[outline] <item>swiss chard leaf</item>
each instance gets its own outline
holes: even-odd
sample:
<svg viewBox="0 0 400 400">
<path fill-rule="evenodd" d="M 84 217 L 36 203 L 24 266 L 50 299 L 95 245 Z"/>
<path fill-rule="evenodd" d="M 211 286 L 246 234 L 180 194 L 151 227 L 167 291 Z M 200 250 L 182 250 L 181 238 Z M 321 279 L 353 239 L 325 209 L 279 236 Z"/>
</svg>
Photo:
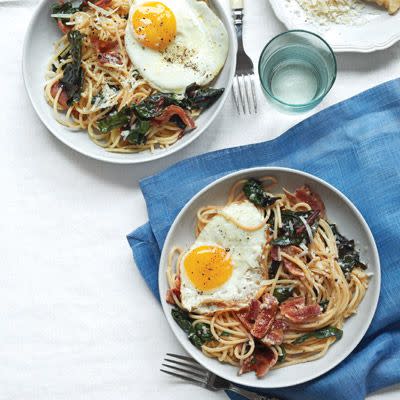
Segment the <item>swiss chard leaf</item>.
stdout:
<svg viewBox="0 0 400 400">
<path fill-rule="evenodd" d="M 76 13 L 77 12 L 82 10 L 84 6 L 84 2 L 82 1 L 65 1 L 67 2 L 59 3 L 54 3 L 51 7 L 51 14 L 63 14 L 67 15 Z M 56 19 L 58 19 L 57 16 Z"/>
<path fill-rule="evenodd" d="M 279 198 L 277 197 L 272 197 L 267 194 L 264 190 L 261 182 L 253 178 L 249 178 L 243 187 L 243 191 L 246 196 L 249 200 L 249 201 L 258 206 L 265 207 L 269 206 L 275 203 Z"/>
<path fill-rule="evenodd" d="M 338 250 L 338 262 L 342 270 L 345 275 L 349 274 L 355 267 L 359 267 L 363 269 L 368 268 L 365 264 L 360 261 L 360 256 L 359 251 L 356 250 L 354 240 L 350 240 L 345 237 L 338 232 L 336 225 L 331 224 L 330 226 L 333 232 L 336 237 L 336 243 Z"/>
<path fill-rule="evenodd" d="M 288 298 L 292 296 L 294 288 L 292 287 L 278 287 L 274 289 L 273 296 L 277 299 L 279 303 L 281 303 L 288 299 Z"/>
<path fill-rule="evenodd" d="M 129 124 L 131 117 L 132 110 L 128 107 L 124 107 L 121 111 L 117 112 L 118 111 L 113 111 L 104 118 L 99 121 L 97 125 L 100 132 L 102 133 L 106 133 L 116 128 L 120 128 L 125 126 Z"/>
<path fill-rule="evenodd" d="M 211 88 L 202 88 L 195 84 L 192 84 L 186 88 L 185 94 L 185 98 L 182 100 L 180 105 L 184 108 L 191 110 L 192 109 L 205 109 L 211 106 L 221 96 L 224 91 L 223 87 L 219 89 Z"/>
<path fill-rule="evenodd" d="M 322 309 L 322 312 L 325 312 L 326 311 L 329 304 L 329 300 L 324 300 L 319 303 L 319 304 Z"/>
<path fill-rule="evenodd" d="M 302 219 L 306 220 L 310 227 L 313 236 L 318 229 L 319 219 L 319 212 L 311 210 L 309 211 L 299 211 L 281 210 L 282 227 L 279 229 L 278 238 L 271 241 L 272 245 L 280 246 L 297 245 L 301 243 L 310 244 L 310 239 Z"/>
<path fill-rule="evenodd" d="M 191 320 L 187 312 L 183 310 L 178 308 L 171 309 L 171 314 L 173 318 L 180 328 L 187 334 L 188 338 L 193 345 L 199 348 L 205 343 L 213 340 L 213 336 L 210 329 L 209 325 L 204 323 L 198 323 L 193 325 Z"/>
<path fill-rule="evenodd" d="M 331 337 L 335 336 L 337 341 L 341 339 L 343 335 L 343 331 L 342 330 L 335 327 L 327 327 L 319 330 L 308 333 L 301 336 L 291 343 L 294 344 L 300 344 L 307 340 L 307 339 L 312 338 L 322 339 Z"/>
<path fill-rule="evenodd" d="M 134 126 L 130 131 L 126 138 L 130 143 L 135 144 L 137 145 L 146 143 L 146 134 L 147 132 L 150 128 L 150 121 L 147 121 L 137 120 Z"/>
<path fill-rule="evenodd" d="M 283 362 L 286 358 L 286 351 L 284 346 L 282 345 L 279 346 L 279 347 L 281 351 L 278 355 L 278 359 L 277 362 L 279 363 Z"/>
<path fill-rule="evenodd" d="M 280 265 L 280 261 L 272 260 L 272 261 L 269 267 L 268 271 L 268 275 L 269 279 L 273 279 L 275 277 Z"/>
<path fill-rule="evenodd" d="M 171 314 L 173 318 L 178 325 L 185 333 L 189 334 L 190 331 L 192 326 L 191 320 L 186 312 L 178 308 L 175 308 L 171 310 Z"/>
<path fill-rule="evenodd" d="M 79 101 L 83 84 L 84 76 L 83 70 L 81 65 L 82 47 L 82 42 L 83 36 L 79 31 L 73 30 L 68 33 L 68 39 L 70 46 L 70 51 L 72 62 L 67 64 L 64 70 L 64 74 L 60 81 L 61 86 L 65 89 L 68 99 L 67 103 L 70 105 L 75 102 Z"/>
<path fill-rule="evenodd" d="M 132 106 L 133 111 L 137 117 L 142 120 L 149 120 L 154 118 L 160 116 L 165 108 L 170 105 L 180 105 L 177 96 L 173 94 L 167 93 L 154 93 L 148 97 L 138 104 Z"/>
</svg>

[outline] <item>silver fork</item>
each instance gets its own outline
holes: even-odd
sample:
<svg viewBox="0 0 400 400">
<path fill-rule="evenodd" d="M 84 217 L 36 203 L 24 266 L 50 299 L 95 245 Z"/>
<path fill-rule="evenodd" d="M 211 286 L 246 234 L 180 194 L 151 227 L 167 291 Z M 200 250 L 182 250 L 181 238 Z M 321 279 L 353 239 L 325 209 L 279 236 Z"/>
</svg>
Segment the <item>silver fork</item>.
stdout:
<svg viewBox="0 0 400 400">
<path fill-rule="evenodd" d="M 257 102 L 254 79 L 254 66 L 252 61 L 249 56 L 245 53 L 242 36 L 244 0 L 231 0 L 232 15 L 237 36 L 238 44 L 237 58 L 235 78 L 233 82 L 232 92 L 237 111 L 240 115 L 242 109 L 243 114 L 246 114 L 246 100 L 249 114 L 257 113 Z"/>
<path fill-rule="evenodd" d="M 239 394 L 250 400 L 279 400 L 279 399 L 258 394 L 234 385 L 230 382 L 222 378 L 221 378 L 207 370 L 191 357 L 184 356 L 171 353 L 167 353 L 162 366 L 169 369 L 161 369 L 159 370 L 165 373 L 182 379 L 212 391 L 229 390 Z"/>
</svg>

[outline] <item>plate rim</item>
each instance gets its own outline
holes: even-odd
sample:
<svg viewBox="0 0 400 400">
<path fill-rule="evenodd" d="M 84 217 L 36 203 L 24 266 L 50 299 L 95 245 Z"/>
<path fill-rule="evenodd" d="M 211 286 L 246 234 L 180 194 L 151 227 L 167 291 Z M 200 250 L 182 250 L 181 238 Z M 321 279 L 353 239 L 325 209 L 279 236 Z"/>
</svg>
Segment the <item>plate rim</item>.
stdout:
<svg viewBox="0 0 400 400">
<path fill-rule="evenodd" d="M 345 44 L 341 45 L 337 44 L 337 45 L 330 44 L 334 52 L 341 53 L 347 53 L 351 52 L 362 53 L 372 53 L 372 52 L 384 50 L 392 46 L 400 40 L 400 29 L 398 32 L 393 34 L 387 39 L 383 41 L 375 41 L 368 45 L 363 46 L 361 45 L 357 46 L 353 45 L 350 46 Z M 270 5 L 277 19 L 288 29 L 300 29 L 299 27 L 289 26 L 288 21 L 284 18 L 283 13 L 279 7 L 278 3 L 274 0 L 269 0 Z M 301 29 L 306 29 L 307 30 L 306 26 L 302 26 Z M 317 32 L 317 34 L 321 35 L 321 32 Z"/>
<path fill-rule="evenodd" d="M 228 33 L 229 48 L 227 57 L 223 69 L 227 64 L 229 68 L 229 78 L 223 94 L 219 100 L 213 113 L 204 123 L 202 127 L 196 132 L 191 132 L 189 139 L 185 142 L 178 141 L 167 149 L 157 151 L 156 153 L 148 153 L 147 157 L 143 159 L 135 159 L 131 157 L 136 153 L 121 154 L 121 158 L 114 158 L 108 157 L 108 153 L 104 149 L 104 153 L 94 154 L 89 149 L 83 149 L 78 145 L 64 138 L 56 129 L 52 129 L 39 105 L 34 99 L 34 90 L 30 83 L 28 62 L 27 55 L 31 38 L 36 25 L 35 23 L 40 13 L 43 9 L 46 3 L 50 4 L 53 0 L 40 0 L 38 4 L 36 5 L 24 36 L 22 52 L 22 73 L 25 90 L 28 95 L 31 104 L 41 122 L 52 135 L 65 145 L 76 152 L 92 159 L 112 164 L 143 164 L 158 160 L 172 155 L 190 145 L 204 133 L 221 112 L 227 98 L 231 91 L 236 67 L 236 54 L 237 44 L 233 26 L 227 13 L 218 0 L 212 0 L 212 5 L 217 9 L 219 16 L 223 16 L 223 23 Z M 43 84 L 45 81 L 44 76 L 46 71 L 43 71 Z M 71 131 L 72 135 L 75 132 Z M 88 141 L 91 138 L 87 137 Z"/>
<path fill-rule="evenodd" d="M 182 340 L 177 334 L 179 327 L 173 324 L 173 320 L 170 316 L 170 310 L 171 306 L 166 302 L 164 293 L 160 293 L 160 299 L 164 315 L 171 330 L 177 340 L 184 349 L 189 354 L 204 367 L 219 376 L 229 381 L 240 385 L 258 389 L 268 389 L 289 387 L 308 382 L 325 374 L 334 368 L 345 360 L 361 342 L 370 326 L 376 311 L 379 300 L 381 288 L 381 269 L 379 253 L 374 237 L 368 224 L 361 213 L 349 198 L 338 189 L 323 179 L 304 171 L 292 168 L 276 166 L 264 166 L 241 169 L 227 174 L 215 180 L 196 193 L 185 205 L 176 216 L 166 236 L 160 257 L 158 276 L 158 286 L 161 287 L 161 282 L 166 281 L 165 272 L 163 268 L 163 260 L 167 260 L 169 248 L 167 250 L 167 245 L 172 236 L 172 232 L 181 221 L 180 221 L 187 210 L 196 200 L 213 187 L 218 185 L 224 181 L 238 175 L 248 175 L 261 172 L 271 173 L 276 172 L 297 174 L 316 182 L 333 192 L 343 200 L 354 214 L 365 230 L 369 240 L 372 245 L 371 251 L 377 262 L 374 278 L 377 282 L 377 287 L 372 306 L 362 328 L 359 332 L 355 341 L 347 349 L 338 356 L 334 363 L 322 369 L 306 378 L 294 379 L 290 383 L 272 384 L 266 380 L 260 379 L 255 381 L 256 385 L 248 385 L 240 381 L 240 376 L 233 378 L 223 373 L 206 367 L 202 361 L 201 353 L 198 349 L 194 348 L 188 340 Z"/>
</svg>

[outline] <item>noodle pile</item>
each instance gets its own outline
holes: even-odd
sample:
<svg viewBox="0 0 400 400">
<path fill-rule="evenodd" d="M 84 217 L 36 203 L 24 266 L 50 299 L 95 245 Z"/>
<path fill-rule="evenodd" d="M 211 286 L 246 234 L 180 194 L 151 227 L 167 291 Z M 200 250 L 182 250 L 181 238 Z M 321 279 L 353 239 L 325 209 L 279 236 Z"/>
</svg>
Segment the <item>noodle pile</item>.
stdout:
<svg viewBox="0 0 400 400">
<path fill-rule="evenodd" d="M 293 288 L 292 296 L 305 296 L 306 304 L 327 303 L 326 310 L 310 323 L 289 323 L 289 328 L 285 331 L 282 345 L 271 346 L 271 351 L 280 356 L 287 354 L 282 361 L 277 363 L 273 368 L 277 368 L 318 359 L 323 356 L 336 339 L 332 337 L 322 339 L 310 338 L 298 344 L 292 343 L 304 334 L 329 326 L 341 329 L 345 320 L 355 313 L 368 287 L 368 274 L 357 266 L 346 277 L 338 263 L 338 252 L 335 236 L 328 222 L 320 217 L 318 229 L 312 241 L 302 253 L 294 256 L 281 252 L 281 257 L 292 261 L 303 273 L 305 277 L 299 278 L 289 274 L 280 266 L 274 278 L 268 278 L 268 261 L 271 248 L 271 240 L 277 238 L 278 230 L 282 224 L 281 210 L 304 211 L 312 209 L 307 203 L 300 202 L 294 205 L 289 200 L 285 192 L 272 195 L 280 199 L 264 210 L 266 222 L 273 216 L 274 223 L 267 232 L 267 241 L 261 261 L 265 269 L 267 278 L 263 293 L 259 293 L 259 296 L 266 293 L 273 295 L 275 288 L 289 287 Z M 252 355 L 256 345 L 255 340 L 239 320 L 234 311 L 219 311 L 209 315 L 188 314 L 195 324 L 202 322 L 209 324 L 214 340 L 204 344 L 201 349 L 204 354 L 217 359 L 221 362 L 241 366 L 244 360 Z M 183 253 L 182 249 L 176 247 L 171 250 L 167 271 L 168 281 L 171 288 L 175 287 L 175 280 L 179 272 L 179 266 Z M 196 237 L 208 222 L 217 214 L 225 215 L 219 211 L 224 207 L 208 206 L 198 210 L 195 233 Z M 245 180 L 237 182 L 230 191 L 227 204 L 243 201 L 245 197 L 242 190 Z M 266 191 L 277 182 L 273 177 L 266 177 L 262 179 Z M 174 300 L 177 306 L 182 308 L 179 298 L 174 294 Z"/>
</svg>

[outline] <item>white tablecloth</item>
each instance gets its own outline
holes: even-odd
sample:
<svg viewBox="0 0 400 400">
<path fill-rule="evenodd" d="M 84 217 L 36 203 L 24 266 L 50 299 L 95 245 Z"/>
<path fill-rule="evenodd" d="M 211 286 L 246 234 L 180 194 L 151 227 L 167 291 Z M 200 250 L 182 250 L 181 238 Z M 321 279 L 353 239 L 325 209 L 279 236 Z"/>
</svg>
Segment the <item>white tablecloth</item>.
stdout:
<svg viewBox="0 0 400 400">
<path fill-rule="evenodd" d="M 158 371 L 163 355 L 168 351 L 182 351 L 169 330 L 158 303 L 151 295 L 134 265 L 124 234 L 147 221 L 146 210 L 138 185 L 139 179 L 162 169 L 183 158 L 211 150 L 274 138 L 308 115 L 284 115 L 270 108 L 259 92 L 260 112 L 257 117 L 245 118 L 236 116 L 230 98 L 220 115 L 205 134 L 187 149 L 163 160 L 141 166 L 114 166 L 89 159 L 74 152 L 59 142 L 44 128 L 32 109 L 24 89 L 21 72 L 22 47 L 24 35 L 34 4 L 28 0 L 0 0 L 0 103 L 0 124 L 2 143 L 0 147 L 1 220 L 0 225 L 1 272 L 0 279 L 0 400 L 56 400 L 167 399 L 224 399 L 224 393 L 206 393 L 202 389 L 173 380 Z M 400 74 L 400 44 L 386 51 L 367 55 L 347 54 L 338 56 L 338 78 L 333 90 L 316 111 Z M 267 0 L 247 0 L 245 35 L 246 48 L 255 62 L 266 40 L 285 29 L 274 17 Z M 394 400 L 400 397 L 400 389 L 395 387 L 370 399 Z"/>
</svg>

